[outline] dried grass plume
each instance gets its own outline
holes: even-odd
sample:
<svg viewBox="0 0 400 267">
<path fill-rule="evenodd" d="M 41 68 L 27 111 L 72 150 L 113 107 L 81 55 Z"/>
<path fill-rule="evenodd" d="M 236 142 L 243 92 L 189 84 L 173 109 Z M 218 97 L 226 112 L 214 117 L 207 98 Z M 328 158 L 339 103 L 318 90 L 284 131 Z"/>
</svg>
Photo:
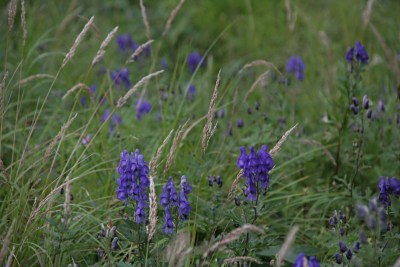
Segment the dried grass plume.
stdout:
<svg viewBox="0 0 400 267">
<path fill-rule="evenodd" d="M 285 133 L 273 148 L 271 149 L 269 153 L 271 156 L 272 157 L 276 156 L 284 142 L 286 141 L 288 137 L 293 131 L 297 126 L 299 124 L 297 124 L 292 127 L 292 128 L 285 132 Z"/>
<path fill-rule="evenodd" d="M 137 57 L 139 56 L 146 47 L 153 43 L 154 40 L 148 40 L 148 41 L 142 44 L 138 47 L 135 50 L 131 56 L 130 55 L 129 62 L 135 62 Z"/>
<path fill-rule="evenodd" d="M 186 0 L 180 0 L 180 1 L 177 6 L 173 9 L 166 23 L 164 31 L 162 35 L 163 36 L 164 36 L 168 33 L 175 18 L 178 12 L 181 8 L 185 1 Z"/>
<path fill-rule="evenodd" d="M 22 47 L 25 47 L 26 40 L 27 36 L 26 19 L 26 13 L 25 4 L 25 0 L 21 0 L 21 17 L 22 35 Z"/>
<path fill-rule="evenodd" d="M 11 32 L 13 27 L 16 14 L 17 8 L 17 0 L 11 0 L 9 5 L 8 16 L 8 28 L 9 32 Z"/>
<path fill-rule="evenodd" d="M 82 83 L 79 83 L 77 84 L 67 91 L 65 95 L 62 97 L 62 101 L 63 100 L 69 95 L 73 92 L 80 89 L 85 89 L 89 91 L 91 89 L 88 86 Z"/>
<path fill-rule="evenodd" d="M 119 27 L 117 25 L 107 36 L 101 44 L 99 49 L 96 55 L 92 61 L 92 66 L 99 62 L 104 56 L 106 51 L 106 49 L 118 30 Z"/>
<path fill-rule="evenodd" d="M 141 13 L 142 15 L 143 21 L 146 31 L 146 36 L 148 40 L 152 39 L 150 37 L 150 26 L 148 21 L 146 12 L 146 8 L 143 2 L 143 0 L 140 0 Z"/>
</svg>

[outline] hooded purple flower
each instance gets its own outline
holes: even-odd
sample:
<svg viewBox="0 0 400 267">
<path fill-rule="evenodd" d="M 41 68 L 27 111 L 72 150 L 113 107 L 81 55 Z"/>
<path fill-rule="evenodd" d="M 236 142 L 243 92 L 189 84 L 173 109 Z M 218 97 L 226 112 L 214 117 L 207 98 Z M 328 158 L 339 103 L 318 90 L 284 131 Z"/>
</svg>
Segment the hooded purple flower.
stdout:
<svg viewBox="0 0 400 267">
<path fill-rule="evenodd" d="M 149 181 L 148 177 L 149 169 L 145 161 L 137 148 L 134 154 L 132 151 L 130 155 L 125 149 L 121 154 L 120 164 L 119 162 L 118 170 L 120 177 L 117 181 L 118 186 L 117 195 L 118 200 L 125 200 L 127 204 L 129 198 L 135 202 L 136 202 L 136 210 L 135 215 L 136 223 L 141 223 L 145 224 L 146 220 L 145 208 L 149 207 L 148 206 L 147 188 L 149 185 Z"/>
<path fill-rule="evenodd" d="M 202 56 L 197 52 L 193 52 L 188 55 L 187 60 L 188 67 L 191 73 L 194 73 L 197 67 L 203 68 L 206 67 L 207 64 L 205 58 Z"/>
<path fill-rule="evenodd" d="M 349 48 L 346 54 L 346 60 L 350 63 L 351 63 L 355 60 L 362 63 L 363 64 L 367 64 L 369 59 L 369 57 L 364 46 L 360 43 L 362 42 L 357 41 L 354 47 Z"/>
<path fill-rule="evenodd" d="M 320 267 L 320 265 L 318 261 L 315 256 L 311 256 L 309 260 L 307 262 L 307 259 L 304 253 L 299 253 L 293 265 L 293 267 L 301 267 L 305 266 L 314 267 Z M 308 265 L 304 264 L 307 263 L 308 263 Z"/>
<path fill-rule="evenodd" d="M 185 176 L 182 176 L 181 180 L 180 193 L 179 205 L 179 209 L 178 211 L 181 218 L 184 222 L 186 220 L 191 211 L 191 207 L 190 204 L 187 199 L 187 196 L 190 192 L 191 194 L 192 189 L 189 183 L 188 184 Z"/>
<path fill-rule="evenodd" d="M 305 66 L 303 61 L 301 57 L 299 56 L 293 56 L 288 59 L 286 67 L 286 71 L 289 73 L 293 73 L 295 76 L 297 80 L 302 81 L 304 80 L 304 74 Z"/>
<path fill-rule="evenodd" d="M 142 98 L 141 98 L 136 101 L 136 108 L 137 112 L 136 116 L 138 120 L 141 120 L 142 116 L 145 114 L 149 113 L 151 111 L 152 107 L 151 103 Z"/>
<path fill-rule="evenodd" d="M 112 115 L 110 119 L 109 128 L 110 133 L 112 133 L 117 125 L 122 124 L 122 120 L 120 116 L 116 113 Z M 102 120 L 102 122 L 105 122 L 109 116 L 110 114 L 110 110 L 108 109 L 107 108 L 103 115 Z"/>
<path fill-rule="evenodd" d="M 400 195 L 400 182 L 397 178 L 393 177 L 390 180 L 389 177 L 385 177 L 381 176 L 380 179 L 378 186 L 380 192 L 379 197 L 379 201 L 386 207 L 390 206 L 391 204 L 390 195 L 393 195 L 398 198 Z"/>
<path fill-rule="evenodd" d="M 116 39 L 117 44 L 120 51 L 123 52 L 131 53 L 136 50 L 139 46 L 132 38 L 130 34 L 128 33 L 124 34 L 126 35 L 118 35 Z"/>
<path fill-rule="evenodd" d="M 122 82 L 128 90 L 131 86 L 131 83 L 129 77 L 129 73 L 127 68 L 125 68 L 121 70 L 112 71 L 110 75 L 111 75 L 111 78 L 116 86 L 119 88 Z"/>
<path fill-rule="evenodd" d="M 265 192 L 268 187 L 269 189 L 269 171 L 273 169 L 274 163 L 271 157 L 268 152 L 268 147 L 264 144 L 257 153 L 255 152 L 254 147 L 250 147 L 250 153 L 247 155 L 245 146 L 240 148 L 241 153 L 237 161 L 237 167 L 244 170 L 243 176 L 246 180 L 247 190 L 247 199 L 255 201 L 257 198 L 257 193 L 258 183 L 260 186 L 261 190 Z"/>
<path fill-rule="evenodd" d="M 197 90 L 195 86 L 192 84 L 191 83 L 187 91 L 187 95 L 186 96 L 188 100 L 193 101 Z"/>
<path fill-rule="evenodd" d="M 163 228 L 164 232 L 164 233 L 168 234 L 172 234 L 174 229 L 174 226 L 172 218 L 170 212 L 170 208 L 168 207 L 166 207 L 165 212 L 165 220 Z"/>
</svg>

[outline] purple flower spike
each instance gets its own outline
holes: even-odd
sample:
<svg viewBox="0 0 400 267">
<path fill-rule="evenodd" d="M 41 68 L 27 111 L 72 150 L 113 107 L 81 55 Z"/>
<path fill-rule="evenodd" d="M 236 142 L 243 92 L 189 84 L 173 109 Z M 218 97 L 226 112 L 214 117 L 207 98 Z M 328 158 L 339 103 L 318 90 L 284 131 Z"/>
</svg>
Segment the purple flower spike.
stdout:
<svg viewBox="0 0 400 267">
<path fill-rule="evenodd" d="M 299 56 L 293 56 L 288 59 L 286 67 L 286 71 L 289 73 L 293 73 L 298 81 L 303 81 L 305 76 L 304 74 L 305 66 L 303 61 L 301 57 Z"/>
<path fill-rule="evenodd" d="M 194 73 L 198 66 L 201 68 L 207 67 L 205 66 L 207 65 L 206 61 L 203 56 L 202 56 L 197 52 L 193 52 L 188 55 L 187 60 L 188 67 L 191 73 Z"/>
<path fill-rule="evenodd" d="M 191 211 L 191 207 L 190 204 L 187 199 L 187 196 L 190 192 L 191 194 L 192 189 L 189 183 L 188 184 L 185 176 L 182 176 L 181 181 L 180 194 L 179 205 L 179 209 L 178 211 L 181 218 L 184 222 L 186 220 Z"/>
<path fill-rule="evenodd" d="M 144 99 L 141 98 L 136 101 L 136 108 L 137 112 L 136 116 L 138 120 L 141 120 L 144 114 L 146 114 L 150 112 L 152 108 L 152 107 L 151 103 L 150 103 Z"/>
</svg>

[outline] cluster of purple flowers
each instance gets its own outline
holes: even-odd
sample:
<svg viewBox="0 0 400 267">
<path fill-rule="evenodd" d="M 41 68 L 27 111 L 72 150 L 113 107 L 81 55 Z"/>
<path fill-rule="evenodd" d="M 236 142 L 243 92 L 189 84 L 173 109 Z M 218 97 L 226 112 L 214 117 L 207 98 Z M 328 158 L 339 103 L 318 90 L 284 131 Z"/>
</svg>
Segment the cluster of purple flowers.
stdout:
<svg viewBox="0 0 400 267">
<path fill-rule="evenodd" d="M 220 189 L 222 187 L 223 183 L 222 177 L 218 175 L 213 177 L 209 175 L 208 178 L 208 183 L 211 188 L 213 185 L 213 183 L 216 183 Z"/>
<path fill-rule="evenodd" d="M 140 119 L 144 116 L 143 115 L 148 113 L 151 111 L 152 107 L 151 103 L 142 98 L 141 98 L 136 101 L 136 112 L 137 110 L 136 116 L 138 120 L 142 120 Z"/>
<path fill-rule="evenodd" d="M 121 124 L 122 122 L 122 118 L 116 113 L 112 115 L 110 119 L 109 128 L 110 133 L 112 133 L 117 125 Z M 102 122 L 105 122 L 109 116 L 110 114 L 110 110 L 108 109 L 107 108 L 103 115 L 102 120 Z"/>
<path fill-rule="evenodd" d="M 206 67 L 207 63 L 204 57 L 202 56 L 197 52 L 193 52 L 188 55 L 187 60 L 188 67 L 191 73 L 194 73 L 198 66 L 201 68 L 202 68 Z"/>
<path fill-rule="evenodd" d="M 297 80 L 302 81 L 303 81 L 305 77 L 304 73 L 305 67 L 305 65 L 301 57 L 299 56 L 293 56 L 289 58 L 286 65 L 286 72 L 294 74 Z"/>
<path fill-rule="evenodd" d="M 246 180 L 247 190 L 247 198 L 256 202 L 259 185 L 264 193 L 268 187 L 269 189 L 269 171 L 273 169 L 274 163 L 272 158 L 268 152 L 268 145 L 262 145 L 261 149 L 256 153 L 253 146 L 250 147 L 250 152 L 251 153 L 247 154 L 245 146 L 240 148 L 241 153 L 237 161 L 238 168 L 244 170 L 243 176 Z"/>
<path fill-rule="evenodd" d="M 339 226 L 339 234 L 343 237 L 345 233 L 345 229 L 344 229 L 347 223 L 347 219 L 345 214 L 341 211 L 339 211 L 339 215 L 335 209 L 334 214 L 334 216 L 329 218 L 329 222 L 330 226 L 332 226 L 335 231 L 337 226 L 338 228 Z"/>
<path fill-rule="evenodd" d="M 318 261 L 315 256 L 311 256 L 308 261 L 307 258 L 304 253 L 299 253 L 293 265 L 293 267 L 302 267 L 306 266 L 311 267 L 320 267 L 320 263 Z"/>
<path fill-rule="evenodd" d="M 379 201 L 386 207 L 390 206 L 391 204 L 390 195 L 393 195 L 398 198 L 400 195 L 400 182 L 397 178 L 393 177 L 392 178 L 386 177 L 381 176 L 380 179 L 378 186 L 380 192 L 379 195 Z"/>
<path fill-rule="evenodd" d="M 388 228 L 387 214 L 384 206 L 379 205 L 379 203 L 376 198 L 372 198 L 374 199 L 371 199 L 368 206 L 364 205 L 357 205 L 356 209 L 358 217 L 362 225 L 366 225 L 368 229 L 375 231 L 377 227 L 382 230 L 387 230 Z"/>
<path fill-rule="evenodd" d="M 139 44 L 133 40 L 130 34 L 129 33 L 125 33 L 127 34 L 117 36 L 116 40 L 119 50 L 124 53 L 133 53 L 138 47 L 139 49 Z M 149 56 L 151 52 L 150 46 L 146 46 L 144 49 L 144 52 L 146 56 Z"/>
<path fill-rule="evenodd" d="M 164 229 L 164 233 L 168 234 L 172 234 L 174 229 L 173 221 L 171 215 L 171 209 L 174 207 L 178 208 L 178 212 L 182 220 L 185 221 L 190 213 L 191 212 L 191 208 L 190 204 L 187 199 L 187 194 L 191 193 L 192 189 L 190 185 L 187 181 L 185 176 L 182 176 L 181 181 L 179 198 L 172 178 L 173 177 L 169 177 L 168 181 L 163 187 L 162 193 L 160 196 L 160 203 L 165 209 L 165 220 L 163 228 Z"/>
<path fill-rule="evenodd" d="M 364 46 L 360 43 L 362 42 L 357 41 L 354 47 L 349 48 L 346 54 L 346 60 L 350 63 L 354 62 L 355 60 L 363 64 L 367 64 L 369 59 L 369 57 Z"/>
<path fill-rule="evenodd" d="M 131 83 L 129 77 L 129 73 L 127 68 L 124 68 L 121 70 L 112 71 L 110 75 L 111 75 L 111 78 L 116 86 L 121 87 L 119 86 L 123 83 L 125 86 L 125 87 L 129 89 L 131 87 Z"/>
<path fill-rule="evenodd" d="M 148 177 L 149 169 L 146 162 L 144 161 L 143 157 L 138 149 L 136 149 L 135 153 L 131 152 L 130 154 L 125 150 L 121 153 L 120 158 L 120 162 L 118 167 L 118 171 L 121 177 L 117 181 L 118 186 L 117 195 L 118 200 L 125 200 L 127 205 L 129 198 L 136 202 L 136 206 L 135 219 L 137 224 L 141 223 L 145 224 L 146 221 L 145 210 L 148 206 L 148 201 L 147 188 L 149 185 L 149 181 Z"/>
<path fill-rule="evenodd" d="M 341 264 L 343 261 L 343 253 L 350 262 L 351 258 L 352 260 L 353 252 L 358 252 L 358 251 L 360 248 L 360 244 L 357 240 L 354 244 L 353 247 L 353 251 L 349 248 L 346 245 L 341 239 L 339 242 L 339 253 L 338 251 L 335 255 L 335 259 L 338 264 Z"/>
</svg>

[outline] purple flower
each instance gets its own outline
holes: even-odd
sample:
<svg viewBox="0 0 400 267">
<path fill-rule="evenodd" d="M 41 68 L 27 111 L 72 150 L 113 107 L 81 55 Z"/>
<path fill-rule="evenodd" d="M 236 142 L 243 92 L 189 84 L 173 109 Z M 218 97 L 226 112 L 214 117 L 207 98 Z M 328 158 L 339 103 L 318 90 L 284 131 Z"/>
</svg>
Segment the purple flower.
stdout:
<svg viewBox="0 0 400 267">
<path fill-rule="evenodd" d="M 341 264 L 342 262 L 342 255 L 340 253 L 336 253 L 335 255 L 335 259 L 337 264 Z"/>
<path fill-rule="evenodd" d="M 152 107 L 151 103 L 150 103 L 144 99 L 141 98 L 136 101 L 136 109 L 137 113 L 136 116 L 138 120 L 141 120 L 142 116 L 145 114 L 149 113 L 151 111 Z"/>
<path fill-rule="evenodd" d="M 125 200 L 126 204 L 127 204 L 129 198 L 135 202 L 136 202 L 136 208 L 135 215 L 136 223 L 141 223 L 145 224 L 146 220 L 145 208 L 148 208 L 148 203 L 147 188 L 149 185 L 149 181 L 148 177 L 149 169 L 146 162 L 144 161 L 143 157 L 137 148 L 134 154 L 132 151 L 130 155 L 125 149 L 120 156 L 120 162 L 118 167 L 118 171 L 121 177 L 117 181 L 118 186 L 117 195 L 118 200 Z"/>
<path fill-rule="evenodd" d="M 130 53 L 134 52 L 139 46 L 132 38 L 129 33 L 124 34 L 126 35 L 118 35 L 116 39 L 117 44 L 120 51 L 126 53 L 124 52 Z"/>
<path fill-rule="evenodd" d="M 174 226 L 172 218 L 171 219 L 170 208 L 168 207 L 166 207 L 165 212 L 165 220 L 163 228 L 165 234 L 172 234 L 174 229 Z"/>
<path fill-rule="evenodd" d="M 192 189 L 189 183 L 188 184 L 185 176 L 182 176 L 181 181 L 180 192 L 179 207 L 178 211 L 181 218 L 184 222 L 186 220 L 191 211 L 191 207 L 190 204 L 187 199 L 187 196 L 190 192 L 191 194 Z"/>
<path fill-rule="evenodd" d="M 359 250 L 360 248 L 360 242 L 356 241 L 353 246 L 353 250 L 356 254 Z"/>
<path fill-rule="evenodd" d="M 125 68 L 121 70 L 112 71 L 110 75 L 111 75 L 111 78 L 116 86 L 119 88 L 122 82 L 125 86 L 125 87 L 129 89 L 131 87 L 131 83 L 129 77 L 129 73 L 127 68 Z"/>
<path fill-rule="evenodd" d="M 349 260 L 351 260 L 352 256 L 352 253 L 350 249 L 348 249 L 346 253 L 346 258 Z"/>
<path fill-rule="evenodd" d="M 346 60 L 350 63 L 351 63 L 355 60 L 362 63 L 363 64 L 367 64 L 369 59 L 369 57 L 366 51 L 364 46 L 360 43 L 362 42 L 357 41 L 354 47 L 349 48 L 346 54 Z"/>
<path fill-rule="evenodd" d="M 206 63 L 207 65 L 205 58 L 202 56 L 197 52 L 193 52 L 188 55 L 187 60 L 188 67 L 191 73 L 194 73 L 198 66 L 201 68 L 202 68 L 206 67 Z"/>
<path fill-rule="evenodd" d="M 112 133 L 117 125 L 122 124 L 122 120 L 120 116 L 116 113 L 112 115 L 110 119 L 109 128 L 110 133 Z M 105 122 L 109 116 L 110 114 L 110 110 L 108 109 L 106 109 L 105 113 L 103 115 L 102 122 Z"/>
<path fill-rule="evenodd" d="M 368 109 L 369 107 L 369 99 L 367 95 L 364 95 L 363 98 L 363 107 L 364 109 Z"/>
<path fill-rule="evenodd" d="M 187 95 L 186 96 L 188 100 L 193 101 L 197 90 L 195 86 L 192 84 L 191 83 L 187 91 Z"/>
<path fill-rule="evenodd" d="M 343 241 L 339 241 L 339 246 L 340 252 L 344 253 L 345 252 L 347 251 L 347 248 L 344 242 Z"/>
<path fill-rule="evenodd" d="M 258 183 L 260 186 L 261 190 L 265 192 L 268 187 L 269 189 L 269 171 L 273 169 L 274 163 L 271 157 L 268 152 L 268 147 L 264 144 L 257 153 L 255 152 L 254 147 L 250 147 L 250 153 L 247 155 L 245 146 L 240 148 L 241 153 L 237 161 L 237 168 L 244 169 L 243 176 L 246 180 L 247 190 L 247 199 L 255 201 L 257 198 L 257 193 Z"/>
<path fill-rule="evenodd" d="M 293 56 L 289 58 L 286 65 L 286 70 L 288 73 L 292 73 L 295 75 L 296 79 L 300 81 L 304 80 L 304 74 L 305 66 L 303 61 L 301 57 L 299 56 Z"/>
<path fill-rule="evenodd" d="M 170 176 L 167 182 L 164 186 L 162 192 L 162 193 L 160 196 L 160 204 L 165 208 L 172 206 L 178 207 L 178 194 L 177 194 L 173 180 L 174 179 Z"/>
<path fill-rule="evenodd" d="M 89 133 L 87 136 L 82 139 L 82 144 L 85 146 L 87 146 L 89 143 L 91 139 L 91 135 Z"/>
<path fill-rule="evenodd" d="M 379 195 L 379 201 L 386 207 L 390 206 L 391 204 L 390 195 L 394 195 L 395 197 L 399 197 L 400 195 L 400 182 L 397 178 L 393 177 L 390 180 L 389 177 L 385 177 L 381 176 L 380 179 L 378 186 L 380 192 Z"/>
<path fill-rule="evenodd" d="M 162 69 L 165 70 L 167 69 L 167 60 L 164 58 L 162 58 L 160 62 L 161 66 Z"/>
<path fill-rule="evenodd" d="M 309 260 L 307 261 L 307 259 L 304 253 L 299 253 L 293 265 L 293 267 L 301 267 L 305 266 L 314 267 L 320 267 L 320 265 L 318 261 L 315 256 L 311 256 Z M 307 263 L 309 264 L 307 266 L 306 262 Z"/>
<path fill-rule="evenodd" d="M 237 127 L 239 128 L 243 128 L 244 123 L 242 119 L 238 119 L 237 122 Z"/>
</svg>

